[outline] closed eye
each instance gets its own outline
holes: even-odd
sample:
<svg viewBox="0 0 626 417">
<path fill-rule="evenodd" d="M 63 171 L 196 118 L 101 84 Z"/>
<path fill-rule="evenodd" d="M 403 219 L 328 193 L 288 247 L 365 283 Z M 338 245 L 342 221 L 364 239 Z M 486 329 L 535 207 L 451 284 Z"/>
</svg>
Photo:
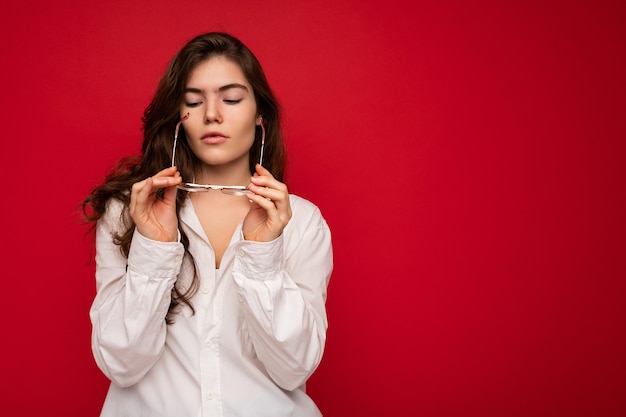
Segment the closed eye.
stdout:
<svg viewBox="0 0 626 417">
<path fill-rule="evenodd" d="M 197 107 L 203 103 L 201 102 L 187 102 L 184 104 L 188 107 L 193 108 Z"/>
<path fill-rule="evenodd" d="M 242 99 L 232 100 L 224 99 L 223 101 L 227 104 L 232 105 L 236 104 L 242 101 Z"/>
</svg>

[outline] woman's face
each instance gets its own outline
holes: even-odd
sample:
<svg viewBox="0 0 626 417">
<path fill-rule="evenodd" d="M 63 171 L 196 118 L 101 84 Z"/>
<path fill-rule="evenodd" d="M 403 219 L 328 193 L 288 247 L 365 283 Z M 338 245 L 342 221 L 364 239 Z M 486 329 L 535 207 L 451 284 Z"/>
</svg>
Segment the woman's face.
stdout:
<svg viewBox="0 0 626 417">
<path fill-rule="evenodd" d="M 222 56 L 215 56 L 198 64 L 192 71 L 188 80 L 180 110 L 181 117 L 188 113 L 189 117 L 183 124 L 190 148 L 202 163 L 213 166 L 244 166 L 249 169 L 249 151 L 254 141 L 255 133 L 255 126 L 260 124 L 253 90 L 238 64 Z"/>
</svg>

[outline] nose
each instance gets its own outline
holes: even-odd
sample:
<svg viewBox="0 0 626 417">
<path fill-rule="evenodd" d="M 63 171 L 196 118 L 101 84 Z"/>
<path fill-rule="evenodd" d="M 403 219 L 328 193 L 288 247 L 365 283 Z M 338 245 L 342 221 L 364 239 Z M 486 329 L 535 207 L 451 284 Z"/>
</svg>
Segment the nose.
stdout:
<svg viewBox="0 0 626 417">
<path fill-rule="evenodd" d="M 222 119 L 221 114 L 217 100 L 213 99 L 208 99 L 206 103 L 205 114 L 205 119 L 206 123 L 221 123 Z"/>
</svg>

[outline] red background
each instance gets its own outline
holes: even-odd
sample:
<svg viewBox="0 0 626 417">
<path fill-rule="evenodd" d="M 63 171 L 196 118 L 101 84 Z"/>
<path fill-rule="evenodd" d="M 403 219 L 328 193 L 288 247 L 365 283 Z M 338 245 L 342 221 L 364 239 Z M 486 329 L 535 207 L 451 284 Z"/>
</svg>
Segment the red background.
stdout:
<svg viewBox="0 0 626 417">
<path fill-rule="evenodd" d="M 3 307 L 0 412 L 4 415 L 97 416 L 109 383 L 91 359 L 88 311 L 95 290 L 89 242 L 77 221 L 76 206 L 119 157 L 139 151 L 140 118 L 170 57 L 191 37 L 207 30 L 226 30 L 241 38 L 258 56 L 285 110 L 285 127 L 290 155 L 288 175 L 290 190 L 317 203 L 333 230 L 336 265 L 329 289 L 328 309 L 330 325 L 324 361 L 309 383 L 309 392 L 326 416 L 626 416 L 625 213 L 626 10 L 624 1 L 478 2 L 324 1 L 296 2 L 284 0 L 178 1 L 81 0 L 34 5 L 24 1 L 2 6 L 1 29 L 4 194 L 2 208 Z"/>
</svg>

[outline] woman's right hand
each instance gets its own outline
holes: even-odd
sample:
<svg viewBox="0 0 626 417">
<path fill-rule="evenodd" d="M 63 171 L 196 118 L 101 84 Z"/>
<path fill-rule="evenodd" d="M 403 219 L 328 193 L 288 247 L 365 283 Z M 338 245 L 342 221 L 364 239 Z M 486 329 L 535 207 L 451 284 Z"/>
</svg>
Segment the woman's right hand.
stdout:
<svg viewBox="0 0 626 417">
<path fill-rule="evenodd" d="M 175 242 L 178 238 L 178 221 L 176 213 L 176 186 L 182 183 L 181 177 L 176 167 L 170 167 L 145 180 L 133 184 L 131 191 L 130 206 L 130 214 L 139 233 L 149 239 L 165 242 Z M 156 194 L 158 190 L 164 188 L 164 195 L 162 199 L 158 199 Z"/>
</svg>

